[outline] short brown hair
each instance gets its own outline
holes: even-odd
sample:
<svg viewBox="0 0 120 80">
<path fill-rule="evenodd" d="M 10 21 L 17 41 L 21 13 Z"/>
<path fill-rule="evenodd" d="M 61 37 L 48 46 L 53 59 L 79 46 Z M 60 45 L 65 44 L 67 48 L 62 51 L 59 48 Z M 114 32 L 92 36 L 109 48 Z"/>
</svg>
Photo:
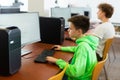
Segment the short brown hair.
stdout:
<svg viewBox="0 0 120 80">
<path fill-rule="evenodd" d="M 98 8 L 104 12 L 106 17 L 109 18 L 111 18 L 112 14 L 113 14 L 114 10 L 113 6 L 107 3 L 102 3 L 98 5 Z"/>
<path fill-rule="evenodd" d="M 87 16 L 78 15 L 74 16 L 73 16 L 67 20 L 70 22 L 72 22 L 75 27 L 75 29 L 82 29 L 83 33 L 87 32 L 89 28 L 90 24 L 89 18 Z"/>
</svg>

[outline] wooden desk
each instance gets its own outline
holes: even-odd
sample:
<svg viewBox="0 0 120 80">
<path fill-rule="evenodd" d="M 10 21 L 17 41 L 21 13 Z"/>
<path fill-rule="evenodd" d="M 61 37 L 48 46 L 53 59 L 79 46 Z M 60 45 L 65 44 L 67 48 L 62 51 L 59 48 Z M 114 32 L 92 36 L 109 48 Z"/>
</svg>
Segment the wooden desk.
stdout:
<svg viewBox="0 0 120 80">
<path fill-rule="evenodd" d="M 25 46 L 26 49 L 32 50 L 32 53 L 29 54 L 22 57 L 22 61 L 20 70 L 16 73 L 14 75 L 8 76 L 0 76 L 0 80 L 48 80 L 48 78 L 54 75 L 59 72 L 60 69 L 55 64 L 49 63 L 34 63 L 34 60 L 37 56 L 38 55 L 43 51 L 41 50 L 48 49 L 52 49 L 50 48 L 54 45 L 51 44 L 39 43 L 40 42 L 36 43 Z M 56 51 L 54 57 L 59 58 L 61 58 L 65 60 L 66 61 L 68 61 L 72 56 L 72 54 L 66 52 Z M 74 45 L 74 42 L 68 41 L 65 40 L 63 43 L 64 46 L 70 45 Z"/>
</svg>

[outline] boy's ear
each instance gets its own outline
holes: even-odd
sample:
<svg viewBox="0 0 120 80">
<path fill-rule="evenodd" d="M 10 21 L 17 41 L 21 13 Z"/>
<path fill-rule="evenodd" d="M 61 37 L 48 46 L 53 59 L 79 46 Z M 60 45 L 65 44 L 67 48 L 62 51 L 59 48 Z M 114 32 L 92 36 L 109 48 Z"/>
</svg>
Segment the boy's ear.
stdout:
<svg viewBox="0 0 120 80">
<path fill-rule="evenodd" d="M 78 33 L 81 34 L 82 34 L 82 29 L 78 29 Z"/>
</svg>

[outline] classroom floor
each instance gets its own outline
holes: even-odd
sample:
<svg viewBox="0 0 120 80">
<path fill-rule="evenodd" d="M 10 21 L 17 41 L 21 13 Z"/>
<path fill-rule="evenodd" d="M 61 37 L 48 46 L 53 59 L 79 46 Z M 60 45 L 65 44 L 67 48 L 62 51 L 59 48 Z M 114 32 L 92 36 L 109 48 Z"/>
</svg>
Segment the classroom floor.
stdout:
<svg viewBox="0 0 120 80">
<path fill-rule="evenodd" d="M 107 61 L 105 65 L 105 67 L 107 71 L 107 73 L 108 79 L 106 79 L 105 74 L 103 69 L 99 77 L 99 80 L 116 80 L 120 80 L 120 38 L 115 38 L 113 41 L 112 45 L 109 52 L 109 56 Z"/>
</svg>

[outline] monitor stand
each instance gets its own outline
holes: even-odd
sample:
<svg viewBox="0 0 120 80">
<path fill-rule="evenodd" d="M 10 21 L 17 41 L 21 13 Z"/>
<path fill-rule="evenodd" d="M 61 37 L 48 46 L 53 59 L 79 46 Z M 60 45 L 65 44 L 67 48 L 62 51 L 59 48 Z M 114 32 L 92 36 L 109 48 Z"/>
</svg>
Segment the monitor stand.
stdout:
<svg viewBox="0 0 120 80">
<path fill-rule="evenodd" d="M 23 49 L 22 47 L 21 52 L 21 56 L 27 55 L 28 54 L 32 52 L 31 50 Z"/>
</svg>

